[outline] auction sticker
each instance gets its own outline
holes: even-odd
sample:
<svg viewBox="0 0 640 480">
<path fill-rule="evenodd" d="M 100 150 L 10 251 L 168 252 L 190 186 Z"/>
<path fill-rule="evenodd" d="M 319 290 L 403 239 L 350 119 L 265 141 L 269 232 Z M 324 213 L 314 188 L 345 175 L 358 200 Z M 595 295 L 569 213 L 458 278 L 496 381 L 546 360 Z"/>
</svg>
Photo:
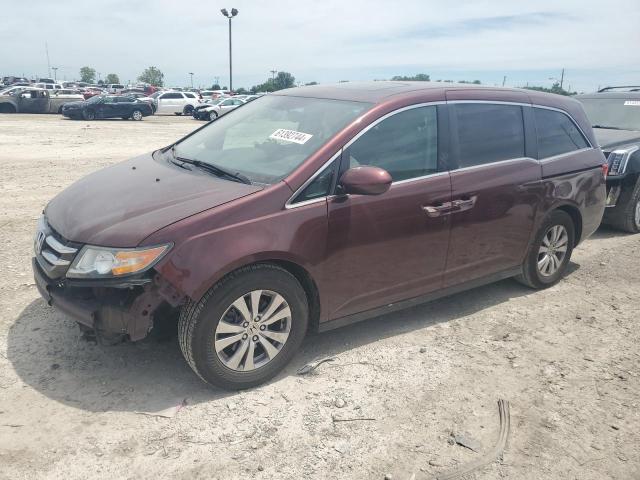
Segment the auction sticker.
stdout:
<svg viewBox="0 0 640 480">
<path fill-rule="evenodd" d="M 625 107 L 626 106 L 640 106 L 640 101 L 638 100 L 628 100 L 624 102 Z"/>
<path fill-rule="evenodd" d="M 278 140 L 300 144 L 304 144 L 314 135 L 305 133 L 292 130 L 284 129 L 278 129 L 268 137 L 273 139 Z"/>
</svg>

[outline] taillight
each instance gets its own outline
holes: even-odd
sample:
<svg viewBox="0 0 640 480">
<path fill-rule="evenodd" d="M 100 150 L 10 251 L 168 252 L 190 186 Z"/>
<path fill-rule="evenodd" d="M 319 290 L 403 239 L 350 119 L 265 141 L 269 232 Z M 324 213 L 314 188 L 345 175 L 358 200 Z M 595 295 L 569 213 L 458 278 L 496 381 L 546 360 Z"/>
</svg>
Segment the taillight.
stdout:
<svg viewBox="0 0 640 480">
<path fill-rule="evenodd" d="M 608 163 L 605 163 L 601 165 L 603 176 L 605 178 L 607 178 L 609 168 Z"/>
</svg>

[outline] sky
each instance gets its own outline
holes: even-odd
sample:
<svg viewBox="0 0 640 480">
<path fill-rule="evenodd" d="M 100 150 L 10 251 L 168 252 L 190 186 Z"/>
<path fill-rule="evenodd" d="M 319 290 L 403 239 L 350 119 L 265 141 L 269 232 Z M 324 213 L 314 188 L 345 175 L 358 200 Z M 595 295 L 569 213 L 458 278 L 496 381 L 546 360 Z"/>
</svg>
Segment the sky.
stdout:
<svg viewBox="0 0 640 480">
<path fill-rule="evenodd" d="M 81 66 L 93 66 L 102 76 L 116 72 L 122 82 L 133 81 L 147 66 L 157 66 L 165 75 L 165 85 L 190 86 L 189 72 L 194 72 L 194 86 L 210 86 L 218 76 L 222 85 L 229 84 L 228 22 L 219 9 L 236 7 L 240 12 L 233 20 L 233 87 L 248 87 L 263 82 L 273 70 L 292 72 L 297 81 L 322 83 L 384 79 L 397 75 L 430 74 L 432 79 L 479 80 L 484 84 L 501 85 L 506 75 L 506 86 L 551 85 L 565 68 L 564 87 L 579 91 L 591 91 L 603 85 L 640 84 L 640 0 L 581 0 L 491 1 L 399 0 L 395 1 L 361 0 L 251 0 L 178 0 L 101 0 L 97 3 L 80 0 L 2 0 L 2 20 L 0 27 L 0 75 L 48 76 L 45 42 L 48 46 L 50 65 L 58 67 L 57 79 L 77 79 Z"/>
</svg>

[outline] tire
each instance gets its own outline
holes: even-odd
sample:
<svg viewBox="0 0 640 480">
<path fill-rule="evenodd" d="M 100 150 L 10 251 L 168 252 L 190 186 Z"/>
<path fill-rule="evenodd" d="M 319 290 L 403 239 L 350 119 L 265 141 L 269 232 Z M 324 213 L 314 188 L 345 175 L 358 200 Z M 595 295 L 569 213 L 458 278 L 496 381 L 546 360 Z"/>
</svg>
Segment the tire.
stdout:
<svg viewBox="0 0 640 480">
<path fill-rule="evenodd" d="M 214 111 L 210 111 L 208 115 L 209 121 L 213 121 L 217 119 L 218 118 L 218 114 Z"/>
<path fill-rule="evenodd" d="M 183 115 L 182 114 L 181 112 L 174 112 L 174 115 L 179 116 Z"/>
<path fill-rule="evenodd" d="M 306 293 L 295 277 L 286 270 L 271 264 L 255 264 L 238 270 L 226 276 L 209 290 L 198 302 L 190 301 L 182 308 L 178 324 L 178 337 L 181 350 L 187 362 L 198 376 L 207 383 L 228 390 L 236 390 L 248 388 L 264 383 L 279 373 L 289 362 L 300 346 L 307 331 L 309 311 Z M 282 343 L 268 341 L 260 331 L 248 331 L 252 328 L 264 331 L 260 321 L 266 321 L 276 316 L 286 315 L 288 309 L 289 316 L 265 327 L 270 334 L 286 331 L 287 336 Z M 257 320 L 251 316 L 253 299 L 251 292 L 261 291 L 258 312 L 270 316 Z M 268 308 L 277 295 L 285 301 L 270 314 Z M 243 335 L 224 349 L 218 350 L 220 341 Z M 246 316 L 233 306 L 240 301 L 244 302 Z M 239 357 L 233 355 L 242 349 L 246 342 L 247 346 Z M 219 328 L 232 328 L 233 332 L 220 332 Z M 262 346 L 266 340 L 270 345 L 269 349 Z M 239 358 L 235 367 L 230 365 L 234 363 L 234 358 Z M 248 353 L 252 353 L 250 365 Z M 271 350 L 272 354 L 268 355 L 266 350 Z M 273 349 L 279 349 L 274 355 Z"/>
<path fill-rule="evenodd" d="M 626 183 L 624 186 L 616 206 L 609 211 L 605 212 L 605 222 L 614 228 L 631 233 L 640 233 L 640 175 L 636 178 L 634 183 Z"/>
<path fill-rule="evenodd" d="M 95 120 L 95 112 L 92 110 L 86 110 L 82 112 L 83 119 L 86 120 L 90 121 Z"/>
<path fill-rule="evenodd" d="M 550 213 L 541 224 L 530 247 L 522 267 L 522 274 L 516 277 L 517 281 L 533 289 L 543 289 L 553 286 L 562 278 L 569 264 L 574 245 L 575 233 L 575 228 L 572 218 L 565 212 L 561 210 L 555 210 Z M 541 247 L 545 247 L 549 239 L 548 235 L 553 236 L 553 228 L 558 228 L 556 232 L 564 230 L 566 237 L 562 236 L 555 246 L 550 251 L 555 250 L 554 255 L 560 262 L 552 265 L 549 271 L 544 272 L 545 268 L 549 267 L 549 263 L 544 264 L 544 268 L 540 268 L 539 262 L 544 260 L 545 254 L 541 252 Z M 564 253 L 560 250 L 565 247 Z"/>
<path fill-rule="evenodd" d="M 131 118 L 136 121 L 138 121 L 142 120 L 143 116 L 143 113 L 139 110 L 135 109 L 137 110 L 133 110 L 131 114 Z"/>
<path fill-rule="evenodd" d="M 194 108 L 192 105 L 186 105 L 183 110 L 183 114 L 186 115 L 192 115 Z"/>
</svg>

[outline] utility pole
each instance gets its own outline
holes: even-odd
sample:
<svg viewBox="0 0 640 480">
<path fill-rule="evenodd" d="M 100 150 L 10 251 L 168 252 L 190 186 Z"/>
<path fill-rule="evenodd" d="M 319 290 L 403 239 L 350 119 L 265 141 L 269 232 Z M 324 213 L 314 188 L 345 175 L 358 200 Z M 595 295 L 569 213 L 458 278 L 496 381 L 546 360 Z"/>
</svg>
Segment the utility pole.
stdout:
<svg viewBox="0 0 640 480">
<path fill-rule="evenodd" d="M 502 84 L 503 88 L 505 85 L 507 76 L 505 76 L 507 75 L 503 76 L 503 80 Z"/>
<path fill-rule="evenodd" d="M 58 67 L 51 67 L 51 71 L 52 69 L 54 73 L 54 82 L 57 82 L 57 73 Z"/>
<path fill-rule="evenodd" d="M 563 84 L 564 78 L 565 69 L 563 68 L 561 73 L 560 86 L 561 90 L 563 88 Z"/>
<path fill-rule="evenodd" d="M 193 90 L 193 77 L 194 73 L 193 72 L 189 72 L 189 74 L 191 78 L 191 87 Z"/>
<path fill-rule="evenodd" d="M 45 40 L 45 48 L 47 60 L 48 70 L 48 76 L 50 79 L 51 75 L 51 69 L 49 55 L 48 48 L 48 44 Z"/>
<path fill-rule="evenodd" d="M 229 24 L 229 90 L 233 92 L 232 75 L 232 21 L 233 17 L 237 16 L 238 10 L 234 8 L 231 9 L 231 12 L 228 12 L 226 8 L 222 8 L 221 12 L 224 16 L 228 18 Z"/>
<path fill-rule="evenodd" d="M 220 86 L 219 81 L 220 76 L 219 78 L 219 76 L 215 76 L 214 79 L 216 85 Z"/>
<path fill-rule="evenodd" d="M 278 72 L 277 70 L 273 69 L 274 70 L 270 70 L 270 72 L 272 75 L 272 81 L 275 81 L 275 76 Z"/>
</svg>

